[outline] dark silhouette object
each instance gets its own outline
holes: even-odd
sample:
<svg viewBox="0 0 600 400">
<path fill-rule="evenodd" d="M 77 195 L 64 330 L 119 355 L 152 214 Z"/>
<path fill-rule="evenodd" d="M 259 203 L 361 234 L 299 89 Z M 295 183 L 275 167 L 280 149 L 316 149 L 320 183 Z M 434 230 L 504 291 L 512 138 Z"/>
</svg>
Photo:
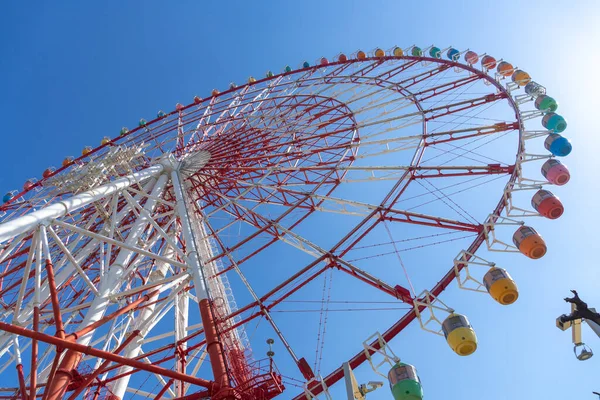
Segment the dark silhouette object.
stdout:
<svg viewBox="0 0 600 400">
<path fill-rule="evenodd" d="M 594 392 L 592 393 L 598 396 L 599 396 L 600 399 L 600 393 L 596 392 Z"/>
<path fill-rule="evenodd" d="M 568 315 L 562 315 L 560 318 L 561 322 L 566 322 L 573 321 L 579 319 L 587 319 L 592 321 L 600 325 L 600 313 L 594 312 L 589 309 L 587 303 L 583 302 L 579 297 L 577 291 L 572 290 L 570 291 L 575 295 L 571 298 L 564 298 L 565 301 L 576 305 L 576 310 Z"/>
</svg>

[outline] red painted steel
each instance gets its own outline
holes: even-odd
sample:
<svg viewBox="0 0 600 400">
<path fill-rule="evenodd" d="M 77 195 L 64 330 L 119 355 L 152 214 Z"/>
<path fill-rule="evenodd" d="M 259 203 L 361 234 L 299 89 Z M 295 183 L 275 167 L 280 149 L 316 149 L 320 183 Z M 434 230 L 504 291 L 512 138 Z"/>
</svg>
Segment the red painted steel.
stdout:
<svg viewBox="0 0 600 400">
<path fill-rule="evenodd" d="M 78 388 L 74 389 L 73 391 L 67 400 L 75 400 L 79 394 L 91 386 L 91 384 L 106 368 L 111 362 L 110 360 L 105 360 L 96 370 L 89 374 L 84 377 L 85 381 L 81 382 Z M 118 354 L 130 343 L 139 335 L 139 330 L 134 330 L 113 352 L 114 354 Z"/>
<path fill-rule="evenodd" d="M 200 123 L 196 138 L 187 144 L 177 141 L 177 153 L 181 154 L 201 146 L 212 154 L 204 170 L 188 180 L 196 197 L 206 200 L 206 207 L 225 207 L 224 212 L 255 227 L 256 231 L 229 248 L 217 240 L 221 252 L 210 261 L 221 260 L 264 233 L 272 237 L 268 242 L 235 262 L 243 264 L 285 235 L 277 226 L 288 218 L 285 228 L 292 230 L 324 202 L 311 197 L 315 192 L 328 197 L 345 175 L 334 169 L 353 162 L 353 156 L 341 159 L 350 144 L 359 142 L 358 136 L 353 136 L 356 125 L 353 114 L 344 104 L 319 96 L 285 96 L 283 85 L 274 85 L 259 109 L 288 115 L 301 114 L 308 116 L 307 122 L 317 129 L 312 135 L 295 139 L 294 143 L 308 150 L 280 153 L 280 145 L 267 130 L 239 124 L 258 109 L 256 105 L 248 102 L 246 111 L 225 118 L 216 126 L 201 123 L 221 115 L 227 102 L 226 97 L 232 90 L 225 91 L 201 104 L 191 104 L 169 114 L 179 114 L 179 124 Z M 100 373 L 128 365 L 134 368 L 129 374 L 139 371 L 150 371 L 171 378 L 156 395 L 159 399 L 176 380 L 195 384 L 209 389 L 179 398 L 188 400 L 213 393 L 213 399 L 271 399 L 282 391 L 281 377 L 274 373 L 262 375 L 248 369 L 243 355 L 224 347 L 219 337 L 235 327 L 262 315 L 263 311 L 249 312 L 260 303 L 251 302 L 230 315 L 216 315 L 207 299 L 200 302 L 200 311 L 205 331 L 201 330 L 189 335 L 177 344 L 162 346 L 132 360 L 78 344 L 72 340 L 131 310 L 139 310 L 150 295 L 141 297 L 98 322 L 64 338 L 60 308 L 85 301 L 90 292 L 75 286 L 71 280 L 56 288 L 52 263 L 47 259 L 46 269 L 51 301 L 34 310 L 34 331 L 0 322 L 0 329 L 32 338 L 32 371 L 36 371 L 37 340 L 68 350 L 43 395 L 50 400 L 63 398 L 83 353 L 107 360 L 77 390 L 80 394 Z M 325 77 L 315 75 L 316 67 L 305 68 L 305 78 L 298 83 L 302 88 L 319 81 L 331 84 L 357 83 L 385 87 L 395 84 L 397 91 L 415 99 L 417 108 L 427 117 L 423 124 L 423 147 L 523 128 L 517 112 L 517 122 L 457 131 L 428 134 L 426 121 L 505 99 L 516 109 L 515 104 L 498 83 L 480 71 L 454 62 L 429 58 L 399 57 L 406 61 L 374 77 L 370 75 L 381 64 L 397 57 L 384 57 L 362 61 L 333 62 L 328 66 L 338 72 Z M 483 240 L 481 226 L 437 217 L 397 210 L 393 208 L 412 180 L 444 177 L 504 174 L 515 180 L 515 167 L 492 164 L 486 168 L 451 171 L 419 168 L 422 151 L 416 155 L 412 167 L 403 175 L 378 208 L 368 215 L 322 256 L 261 297 L 260 302 L 270 302 L 264 309 L 271 309 L 329 269 L 336 268 L 402 301 L 410 301 L 405 289 L 392 284 L 388 287 L 338 262 L 384 220 L 471 232 L 479 234 L 469 249 L 476 252 Z M 281 190 L 270 192 L 258 188 L 248 193 L 248 198 L 258 202 L 265 201 L 286 206 L 288 210 L 273 220 L 235 204 L 227 204 L 226 199 L 240 195 L 245 189 L 236 181 L 242 178 L 249 181 L 261 179 L 265 170 L 278 163 L 278 158 L 285 156 L 291 162 L 304 160 L 308 156 L 329 157 L 317 164 L 293 172 L 273 171 L 270 184 L 282 186 Z M 215 381 L 211 382 L 157 366 L 197 347 L 206 342 Z M 423 108 L 420 102 L 476 81 L 485 79 L 497 87 L 499 93 L 428 109 Z M 149 143 L 178 128 L 168 117 L 164 125 L 155 129 L 137 128 L 84 156 L 75 159 L 75 163 L 84 164 L 91 155 L 99 154 L 115 144 L 136 143 L 142 138 Z M 0 294 L 13 293 L 20 283 L 3 280 L 22 272 L 29 249 L 23 241 L 23 247 L 4 261 L 6 267 L 0 275 Z M 471 76 L 412 93 L 408 89 L 457 65 L 469 71 Z M 423 61 L 439 63 L 438 67 L 400 82 L 391 82 L 393 77 L 418 65 Z M 50 314 L 47 305 L 51 305 L 57 338 L 38 332 L 40 315 Z M 97 250 L 80 264 L 83 270 L 91 273 L 94 284 L 98 284 L 97 266 L 100 255 Z M 389 341 L 417 316 L 411 310 L 385 333 L 384 338 Z M 101 229 L 102 221 L 92 222 L 94 206 L 81 210 L 79 223 L 91 222 L 89 229 L 95 233 Z M 66 169 L 62 167 L 0 208 L 18 207 L 15 201 Z M 437 297 L 455 277 L 453 268 L 431 291 Z M 290 183 L 313 185 L 307 194 L 285 188 Z M 330 386 L 344 375 L 339 368 L 324 379 Z M 354 369 L 367 359 L 363 352 L 349 360 Z M 347 78 L 341 74 L 357 62 L 363 67 Z M 235 316 L 243 316 L 242 320 L 226 329 L 224 323 Z M 307 379 L 312 374 L 302 364 L 298 367 Z M 151 365 L 138 360 L 156 354 Z M 200 340 L 182 351 L 180 343 L 192 343 L 192 339 Z M 211 236 L 217 239 L 220 231 L 209 226 Z M 35 387 L 37 376 L 33 372 L 30 387 Z M 140 272 L 136 278 L 144 282 L 148 277 Z M 124 221 L 132 221 L 135 215 L 131 212 Z M 211 111 L 205 115 L 191 107 Z M 73 296 L 67 296 L 65 288 L 72 290 Z M 31 390 L 30 400 L 35 399 L 35 390 Z M 249 90 L 250 84 L 235 90 Z M 169 223 L 166 216 L 158 224 Z M 209 139 L 202 139 L 204 133 L 210 133 Z M 495 210 L 499 212 L 503 206 L 502 201 Z M 167 205 L 160 212 L 171 211 Z M 109 361 L 117 363 L 106 369 Z M 254 391 L 264 385 L 263 392 Z M 210 108 L 201 108 L 210 101 Z M 231 270 L 230 264 L 221 273 Z M 289 222 L 291 214 L 297 219 Z M 319 394 L 319 386 L 312 391 Z M 122 200 L 119 209 L 126 205 Z M 33 292 L 29 287 L 26 296 Z"/>
<path fill-rule="evenodd" d="M 20 396 L 21 400 L 27 400 L 28 397 L 27 394 L 25 383 L 25 379 L 23 371 L 23 367 L 22 364 L 18 364 L 16 368 L 17 368 L 18 377 L 19 383 Z"/>
<path fill-rule="evenodd" d="M 84 354 L 90 355 L 111 361 L 168 377 L 211 389 L 214 387 L 214 382 L 186 375 L 173 371 L 158 367 L 152 364 L 143 363 L 135 360 L 122 357 L 112 353 L 100 350 L 68 340 L 55 337 L 14 325 L 0 322 L 0 330 L 42 341 L 52 345 L 72 350 L 72 354 L 67 357 L 72 360 Z M 74 364 L 71 360 L 69 364 Z M 67 356 L 66 354 L 63 361 Z"/>
<path fill-rule="evenodd" d="M 30 400 L 35 400 L 37 383 L 37 369 L 38 349 L 38 345 L 37 338 L 32 337 L 31 354 L 30 393 Z M 38 306 L 34 306 L 33 317 L 33 331 L 37 333 L 39 328 L 39 310 Z"/>
<path fill-rule="evenodd" d="M 46 260 L 46 267 L 48 284 L 54 317 L 54 319 L 56 326 L 56 336 L 60 338 L 64 338 L 65 331 L 63 325 L 58 296 L 55 281 L 53 269 L 53 265 L 50 259 L 48 257 Z"/>
<path fill-rule="evenodd" d="M 222 393 L 223 391 L 227 392 L 231 389 L 223 346 L 217 333 L 216 324 L 213 315 L 212 307 L 210 305 L 208 299 L 202 299 L 199 304 L 201 317 L 205 331 L 207 349 L 211 365 L 213 371 L 214 379 L 219 391 L 215 395 L 222 395 L 222 400 L 233 400 L 236 398 L 228 393 Z"/>
<path fill-rule="evenodd" d="M 404 329 L 411 322 L 416 318 L 416 312 L 412 310 L 405 315 L 382 335 L 385 341 L 389 341 Z M 430 291 L 434 296 L 438 296 L 456 277 L 453 266 L 444 277 Z M 323 379 L 324 383 L 330 386 L 343 378 L 344 373 L 342 368 L 338 368 Z M 499 92 L 506 93 L 506 90 L 497 82 L 480 71 L 474 69 L 474 68 L 461 65 L 461 68 L 465 68 L 485 79 L 497 88 Z M 523 127 L 518 108 L 512 97 L 506 96 L 507 101 L 509 102 L 515 113 L 519 132 L 519 138 L 522 135 Z M 349 360 L 350 367 L 354 369 L 367 360 L 363 350 Z M 484 241 L 484 236 L 481 232 L 477 238 L 471 245 L 467 251 L 473 254 L 476 252 Z M 491 215 L 499 215 L 505 206 L 504 200 L 501 199 Z M 311 392 L 316 395 L 322 392 L 322 387 L 315 383 L 311 388 Z M 517 171 L 513 169 L 510 180 L 514 181 L 517 177 Z M 380 349 L 380 345 L 377 340 L 370 345 L 375 349 Z M 304 395 L 297 395 L 293 400 L 303 400 Z M 516 154 L 522 153 L 521 140 Z M 459 270 L 463 269 L 466 264 L 457 264 Z M 467 255 L 467 261 L 472 257 Z"/>
</svg>

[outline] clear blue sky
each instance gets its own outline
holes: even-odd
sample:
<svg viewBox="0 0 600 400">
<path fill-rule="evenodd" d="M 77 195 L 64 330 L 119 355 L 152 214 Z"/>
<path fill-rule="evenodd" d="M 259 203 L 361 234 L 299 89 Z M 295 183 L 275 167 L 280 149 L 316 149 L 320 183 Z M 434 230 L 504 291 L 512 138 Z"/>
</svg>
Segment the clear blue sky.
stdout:
<svg viewBox="0 0 600 400">
<path fill-rule="evenodd" d="M 118 2 L 55 2 L 5 3 L 0 18 L 0 82 L 2 125 L 0 192 L 20 187 L 25 178 L 39 177 L 46 166 L 59 165 L 64 156 L 78 154 L 85 145 L 97 145 L 103 136 L 115 136 L 122 125 L 134 126 L 140 116 L 151 120 L 159 109 L 170 111 L 177 102 L 188 103 L 194 95 L 206 96 L 212 88 L 226 88 L 230 81 L 242 82 L 250 75 L 261 76 L 267 69 L 279 70 L 285 65 L 356 50 L 409 45 L 470 48 L 508 59 L 526 70 L 560 102 L 560 111 L 570 122 L 565 134 L 573 141 L 574 151 L 567 160 L 573 180 L 558 192 L 567 210 L 559 222 L 535 221 L 551 248 L 545 258 L 536 262 L 514 255 L 506 266 L 520 285 L 521 297 L 513 307 L 502 308 L 482 297 L 453 291 L 457 303 L 466 303 L 483 345 L 473 357 L 459 358 L 415 326 L 392 343 L 399 354 L 418 367 L 429 399 L 475 400 L 534 399 L 592 399 L 592 390 L 600 391 L 600 356 L 584 363 L 573 358 L 569 335 L 554 328 L 555 318 L 569 309 L 562 299 L 575 287 L 589 304 L 600 308 L 597 226 L 600 222 L 598 207 L 598 91 L 600 2 L 582 0 L 570 5 L 563 1 L 432 1 L 426 6 L 408 5 L 408 1 L 288 1 L 176 2 L 140 1 Z M 600 341 L 587 330 L 583 339 L 600 353 Z M 381 389 L 368 399 L 389 399 L 388 389 Z"/>
</svg>

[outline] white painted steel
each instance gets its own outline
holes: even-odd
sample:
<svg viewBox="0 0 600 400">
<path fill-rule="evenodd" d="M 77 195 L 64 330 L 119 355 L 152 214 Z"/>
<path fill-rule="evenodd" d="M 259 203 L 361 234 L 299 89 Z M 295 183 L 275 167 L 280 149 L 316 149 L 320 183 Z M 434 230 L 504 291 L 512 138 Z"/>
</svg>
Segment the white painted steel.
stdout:
<svg viewBox="0 0 600 400">
<path fill-rule="evenodd" d="M 157 164 L 128 176 L 116 180 L 106 184 L 79 194 L 67 199 L 59 201 L 37 211 L 32 212 L 4 223 L 0 225 L 0 244 L 16 236 L 32 229 L 36 226 L 50 220 L 61 217 L 109 195 L 126 188 L 136 183 L 141 182 L 153 176 L 160 174 L 165 167 L 161 164 Z"/>
<path fill-rule="evenodd" d="M 176 352 L 176 364 L 179 372 L 186 373 L 186 366 L 185 357 L 180 356 L 187 350 L 187 341 L 179 343 L 187 334 L 187 329 L 189 321 L 189 298 L 186 291 L 182 290 L 179 291 L 175 300 L 175 314 L 174 329 L 175 333 L 174 340 L 175 345 L 179 344 L 181 348 L 181 352 Z M 185 395 L 186 386 L 184 382 L 180 381 L 175 381 L 175 393 L 181 396 Z"/>
<path fill-rule="evenodd" d="M 99 246 L 101 242 L 97 241 L 90 241 L 73 255 L 75 265 L 67 254 L 68 252 L 62 252 L 65 253 L 61 260 L 56 263 L 55 268 L 55 281 L 57 289 L 77 270 L 77 265 L 82 262 Z M 16 320 L 20 323 L 24 323 L 32 316 L 33 306 L 33 301 L 30 301 L 24 309 L 19 313 L 20 307 L 15 309 Z M 119 221 L 126 216 L 130 209 L 131 205 L 126 205 L 122 210 L 115 214 L 114 220 Z M 42 285 L 40 292 L 40 302 L 45 302 L 49 296 L 49 289 L 47 285 Z M 69 252 L 74 250 L 77 244 L 87 231 L 80 232 L 80 237 L 68 246 Z M 156 182 L 156 178 L 151 178 L 144 186 L 144 191 L 150 191 Z M 26 269 L 24 276 L 28 276 L 30 269 Z M 3 331 L 0 337 L 3 338 L 7 334 Z M 142 197 L 137 195 L 133 198 L 137 200 Z M 0 338 L 0 347 L 4 341 Z M 90 286 L 89 279 L 85 282 Z M 23 280 L 23 284 L 26 284 L 27 280 Z M 35 235 L 38 234 L 36 230 Z"/>
<path fill-rule="evenodd" d="M 171 173 L 171 179 L 176 198 L 177 208 L 177 212 L 180 218 L 182 233 L 185 240 L 187 254 L 186 254 L 188 269 L 193 279 L 196 295 L 198 302 L 208 298 L 207 288 L 206 287 L 203 266 L 200 260 L 198 251 L 190 220 L 182 186 L 180 180 L 178 171 L 174 170 Z"/>
<path fill-rule="evenodd" d="M 110 303 L 110 295 L 117 289 L 125 275 L 125 271 L 127 267 L 136 253 L 131 250 L 121 248 L 114 262 L 109 268 L 105 275 L 101 280 L 98 291 L 100 295 L 95 297 L 77 331 L 101 319 L 104 315 Z M 137 244 L 138 240 L 149 224 L 146 217 L 142 216 L 135 221 L 130 230 L 125 243 L 129 245 Z M 152 191 L 153 196 L 158 197 L 162 194 L 167 182 L 167 175 L 163 173 L 158 179 Z M 86 345 L 90 342 L 93 335 L 92 331 L 78 339 L 78 343 Z M 157 203 L 155 200 L 148 199 L 144 208 L 152 213 Z M 153 171 L 162 171 L 163 166 Z"/>
<path fill-rule="evenodd" d="M 153 315 L 156 307 L 156 302 L 160 293 L 157 289 L 156 293 L 151 296 L 147 302 L 149 305 L 142 310 L 135 318 L 132 329 L 128 330 L 126 337 L 135 330 L 139 330 L 138 337 L 128 344 L 124 350 L 123 356 L 132 359 L 138 357 L 142 349 L 142 342 L 148 330 L 143 328 Z M 131 375 L 126 373 L 132 370 L 132 367 L 124 366 L 119 369 L 117 375 L 127 374 L 110 385 L 111 392 L 117 397 L 122 399 L 127 389 Z M 149 281 L 152 282 L 163 280 L 170 266 L 168 263 L 159 261 L 155 270 L 150 274 Z M 171 259 L 174 255 L 173 247 L 169 246 L 165 250 L 164 255 Z"/>
</svg>

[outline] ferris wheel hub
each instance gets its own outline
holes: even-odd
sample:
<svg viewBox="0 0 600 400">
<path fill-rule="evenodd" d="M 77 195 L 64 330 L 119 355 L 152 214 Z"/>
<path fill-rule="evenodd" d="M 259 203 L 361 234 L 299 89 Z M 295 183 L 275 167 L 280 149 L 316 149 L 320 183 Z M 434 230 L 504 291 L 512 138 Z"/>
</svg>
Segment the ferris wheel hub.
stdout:
<svg viewBox="0 0 600 400">
<path fill-rule="evenodd" d="M 171 153 L 165 153 L 164 155 L 159 158 L 158 163 L 159 164 L 163 167 L 164 171 L 169 173 L 175 170 L 179 170 L 181 166 L 181 162 L 177 160 L 173 154 Z"/>
<path fill-rule="evenodd" d="M 208 162 L 211 158 L 211 152 L 204 150 L 198 150 L 198 151 L 191 153 L 179 162 L 178 168 L 182 173 L 187 174 L 192 174 L 196 173 L 204 167 Z"/>
</svg>

